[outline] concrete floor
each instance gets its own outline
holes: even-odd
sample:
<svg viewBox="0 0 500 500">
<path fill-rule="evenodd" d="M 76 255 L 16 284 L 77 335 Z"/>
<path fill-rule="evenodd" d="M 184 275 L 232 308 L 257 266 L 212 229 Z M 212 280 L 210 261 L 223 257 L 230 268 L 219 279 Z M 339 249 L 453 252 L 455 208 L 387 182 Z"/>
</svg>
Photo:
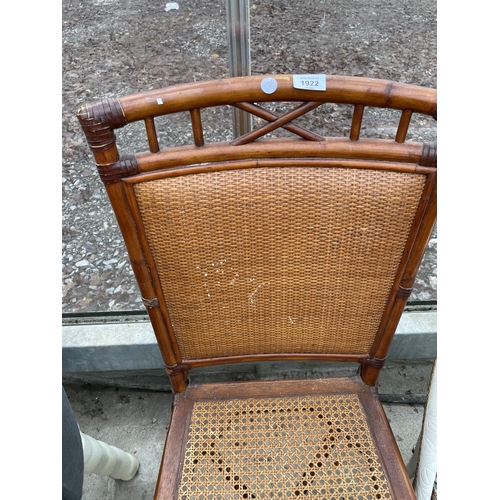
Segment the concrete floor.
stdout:
<svg viewBox="0 0 500 500">
<path fill-rule="evenodd" d="M 100 477 L 94 474 L 86 474 L 84 480 L 83 500 L 144 500 L 153 498 L 157 476 L 170 415 L 171 393 L 112 387 L 89 385 L 63 384 L 80 427 L 81 431 L 96 439 L 100 440 L 134 454 L 140 462 L 140 468 L 135 477 L 129 481 L 116 480 L 109 477 Z M 402 400 L 408 394 L 426 394 L 427 386 L 431 367 L 431 363 L 421 363 L 414 365 L 401 364 L 384 368 L 380 380 L 379 388 L 381 395 Z M 399 404 L 384 403 L 384 407 L 406 464 L 410 458 L 421 428 L 424 410 L 423 404 Z"/>
</svg>

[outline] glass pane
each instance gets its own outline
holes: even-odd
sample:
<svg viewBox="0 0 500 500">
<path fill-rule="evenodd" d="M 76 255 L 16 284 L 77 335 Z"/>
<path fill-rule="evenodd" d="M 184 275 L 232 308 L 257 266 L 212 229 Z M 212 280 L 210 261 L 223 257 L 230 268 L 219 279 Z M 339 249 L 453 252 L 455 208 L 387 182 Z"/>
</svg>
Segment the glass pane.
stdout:
<svg viewBox="0 0 500 500">
<path fill-rule="evenodd" d="M 252 74 L 279 73 L 323 73 L 380 78 L 426 86 L 436 86 L 436 0 L 424 0 L 417 2 L 410 0 L 313 0 L 306 2 L 297 2 L 289 0 L 251 0 L 250 13 Z"/>
<path fill-rule="evenodd" d="M 225 1 L 186 0 L 175 2 L 152 2 L 145 0 L 63 0 L 63 58 L 63 122 L 62 253 L 63 278 L 62 312 L 78 313 L 126 310 L 144 310 L 123 242 L 103 186 L 97 174 L 93 159 L 75 115 L 79 104 L 170 85 L 229 76 Z M 160 146 L 180 145 L 193 140 L 191 126 L 187 116 L 172 116 L 159 119 L 156 124 Z M 133 129 L 117 130 L 117 139 L 122 145 L 135 138 L 123 151 L 128 154 L 148 147 L 143 123 L 136 123 Z M 228 113 L 225 135 L 230 139 L 231 117 Z"/>
<path fill-rule="evenodd" d="M 103 186 L 97 174 L 92 157 L 75 116 L 75 111 L 81 103 L 169 85 L 229 76 L 229 57 L 225 1 L 205 2 L 198 0 L 156 3 L 145 0 L 63 0 L 63 225 L 63 312 L 143 310 L 140 294 L 130 267 L 123 242 Z M 287 0 L 250 0 L 250 38 L 252 74 L 283 73 L 323 73 L 373 77 L 436 87 L 436 1 L 312 0 L 306 3 Z M 322 135 L 348 135 L 352 110 L 349 106 L 332 105 L 319 108 L 296 122 Z M 428 248 L 410 300 L 435 300 L 437 292 L 436 232 Z M 158 119 L 156 125 L 161 147 L 185 144 L 193 140 L 188 116 L 176 116 Z M 361 135 L 391 136 L 395 131 L 394 117 L 390 112 L 366 109 Z M 229 110 L 215 116 L 212 110 L 202 110 L 206 141 L 216 138 L 232 139 L 232 116 Z M 432 141 L 436 138 L 435 123 L 427 117 L 413 116 L 409 139 Z M 147 143 L 142 124 L 137 124 L 138 135 L 124 153 L 145 149 Z M 116 134 L 119 142 L 130 139 L 131 130 L 122 129 Z M 254 118 L 254 129 L 260 121 Z"/>
<path fill-rule="evenodd" d="M 250 33 L 252 74 L 282 73 L 287 74 L 334 74 L 378 78 L 437 88 L 437 6 L 435 0 L 424 0 L 417 2 L 410 0 L 311 0 L 307 2 L 295 2 L 288 0 L 250 0 Z M 320 107 L 296 122 L 322 135 L 339 135 L 348 137 L 352 112 L 352 106 Z M 435 301 L 437 297 L 437 229 L 435 228 L 416 280 L 410 301 Z M 400 114 L 390 110 L 366 108 L 360 136 L 394 138 Z M 434 142 L 437 136 L 437 124 L 432 118 L 414 114 L 406 140 Z"/>
</svg>

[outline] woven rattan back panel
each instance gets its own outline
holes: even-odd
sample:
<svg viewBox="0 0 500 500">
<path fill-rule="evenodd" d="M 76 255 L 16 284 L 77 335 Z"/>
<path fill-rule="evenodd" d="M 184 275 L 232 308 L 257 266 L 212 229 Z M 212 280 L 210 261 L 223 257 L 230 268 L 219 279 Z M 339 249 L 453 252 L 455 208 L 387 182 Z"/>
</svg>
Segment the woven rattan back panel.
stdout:
<svg viewBox="0 0 500 500">
<path fill-rule="evenodd" d="M 301 353 L 366 354 L 374 340 L 398 267 L 426 179 L 425 175 L 376 170 L 316 167 L 284 167 L 229 170 L 164 178 L 134 184 L 134 190 L 173 326 L 183 359 L 198 359 L 249 354 Z"/>
</svg>

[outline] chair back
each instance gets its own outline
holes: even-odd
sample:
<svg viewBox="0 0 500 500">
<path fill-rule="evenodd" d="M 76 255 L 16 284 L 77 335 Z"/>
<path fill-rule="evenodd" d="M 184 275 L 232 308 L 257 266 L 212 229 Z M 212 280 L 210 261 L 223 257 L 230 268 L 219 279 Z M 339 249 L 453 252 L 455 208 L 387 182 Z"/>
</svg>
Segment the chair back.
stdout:
<svg viewBox="0 0 500 500">
<path fill-rule="evenodd" d="M 292 359 L 360 362 L 365 382 L 374 385 L 412 286 L 436 217 L 436 146 L 405 140 L 413 113 L 436 116 L 436 90 L 378 80 L 328 76 L 324 92 L 294 89 L 292 76 L 271 76 L 278 88 L 269 95 L 262 88 L 263 77 L 248 77 L 170 87 L 84 106 L 77 112 L 123 234 L 138 282 L 175 390 L 182 391 L 189 368 L 229 362 Z M 228 106 L 254 114 L 266 123 L 237 139 L 206 144 L 200 109 Z M 324 137 L 291 121 L 327 103 L 352 104 L 353 113 L 349 137 Z M 154 119 L 162 114 L 190 113 L 194 145 L 160 149 Z M 363 113 L 368 106 L 401 110 L 394 139 L 361 138 Z M 118 151 L 114 129 L 144 119 L 150 151 L 123 157 Z M 262 102 L 293 102 L 291 110 L 280 116 L 268 110 Z M 261 138 L 281 126 L 296 138 Z"/>
</svg>

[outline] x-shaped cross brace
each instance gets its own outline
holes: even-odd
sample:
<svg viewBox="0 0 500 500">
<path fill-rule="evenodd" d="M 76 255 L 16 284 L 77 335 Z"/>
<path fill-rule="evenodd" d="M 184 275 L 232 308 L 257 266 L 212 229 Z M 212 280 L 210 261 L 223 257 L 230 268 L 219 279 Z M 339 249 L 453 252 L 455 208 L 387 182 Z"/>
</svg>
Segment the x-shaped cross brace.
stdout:
<svg viewBox="0 0 500 500">
<path fill-rule="evenodd" d="M 279 116 L 272 112 L 262 108 L 254 104 L 246 102 L 234 103 L 234 106 L 238 108 L 251 113 L 269 122 L 246 134 L 232 141 L 230 145 L 240 145 L 249 143 L 274 130 L 281 127 L 307 140 L 314 141 L 324 141 L 323 137 L 316 134 L 295 124 L 288 124 L 294 119 L 314 109 L 322 104 L 322 102 L 306 102 L 289 111 L 283 115 Z"/>
</svg>

